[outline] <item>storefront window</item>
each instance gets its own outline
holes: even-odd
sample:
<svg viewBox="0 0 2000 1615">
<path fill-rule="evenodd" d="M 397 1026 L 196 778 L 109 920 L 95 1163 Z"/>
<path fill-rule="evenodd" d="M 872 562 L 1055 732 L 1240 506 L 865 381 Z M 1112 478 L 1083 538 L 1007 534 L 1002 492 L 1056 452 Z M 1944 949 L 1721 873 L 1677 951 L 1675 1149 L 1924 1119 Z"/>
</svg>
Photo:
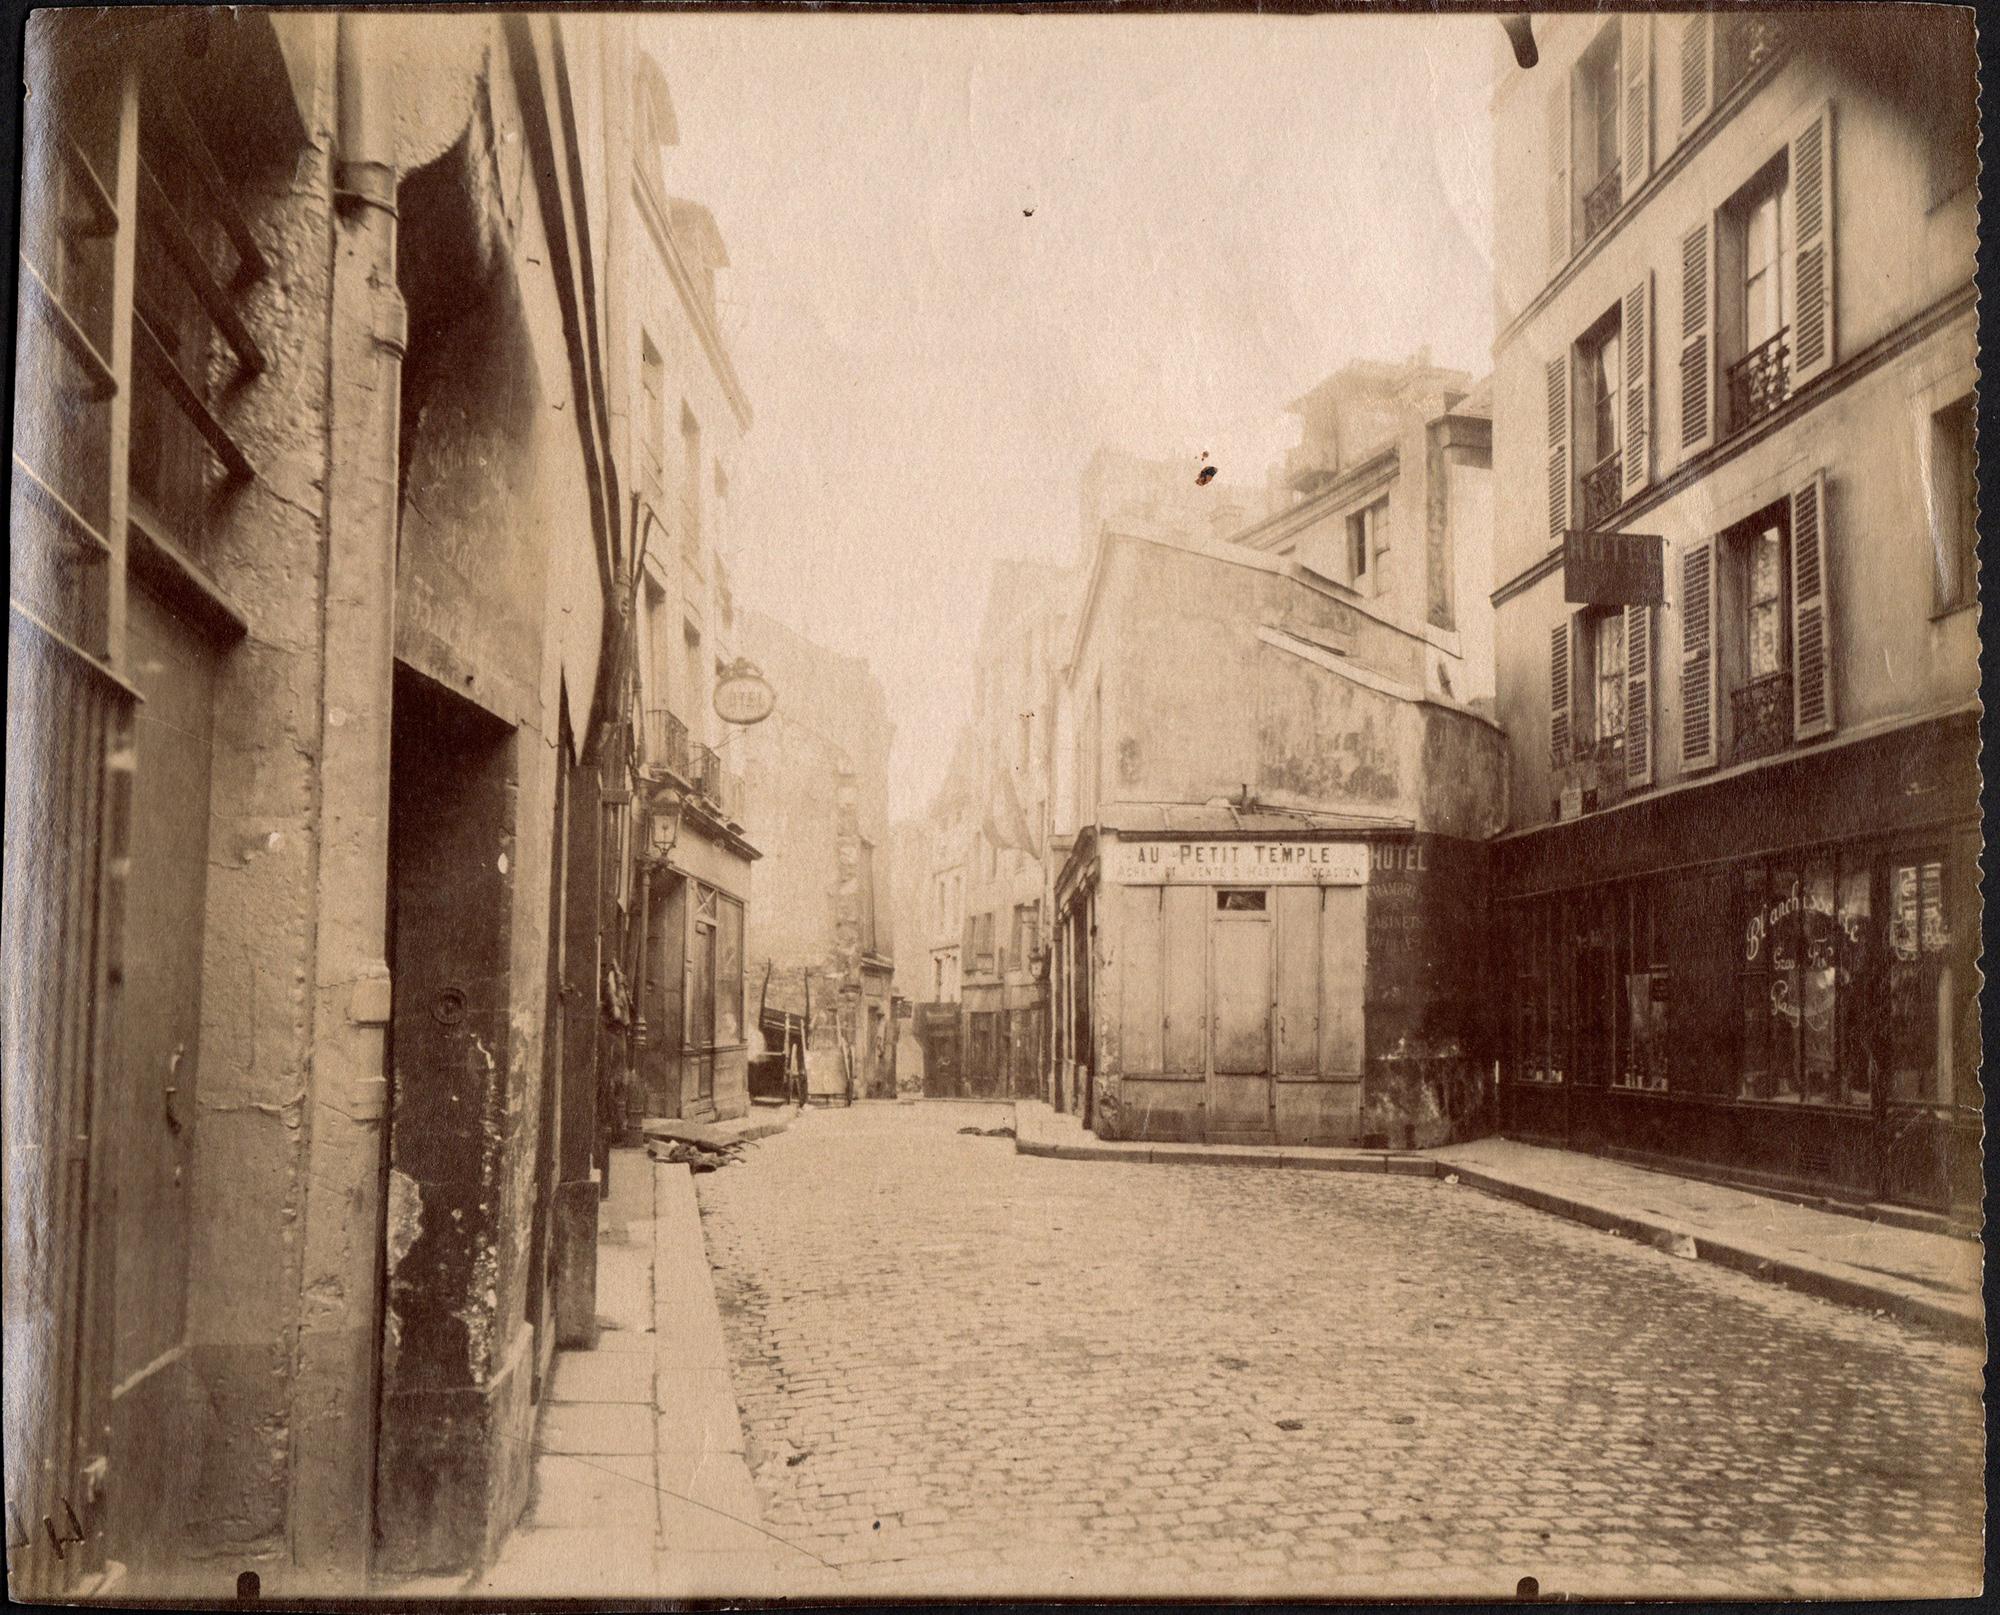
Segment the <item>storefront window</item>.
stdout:
<svg viewBox="0 0 2000 1615">
<path fill-rule="evenodd" d="M 1951 933 L 1945 908 L 1943 857 L 1929 851 L 1893 857 L 1888 870 L 1889 986 L 1893 1068 L 1891 1097 L 1898 1100 L 1948 1103 L 1952 1100 L 1950 1062 L 1940 1060 L 1940 1050 L 1949 1050 L 1949 1038 L 1941 1035 L 1953 1011 L 1954 973 L 1949 954 Z"/>
<path fill-rule="evenodd" d="M 1867 861 L 1850 857 L 1844 859 L 1839 884 L 1836 947 L 1836 1044 L 1842 1089 L 1838 1102 L 1865 1107 L 1872 1102 L 1877 1054 L 1879 1012 L 1876 1003 L 1877 972 L 1875 936 L 1872 917 L 1872 869 Z"/>
<path fill-rule="evenodd" d="M 1515 1074 L 1519 1081 L 1543 1084 L 1561 1084 L 1563 1077 L 1561 1045 L 1552 1045 L 1552 999 L 1557 989 L 1553 961 L 1551 930 L 1554 907 L 1550 899 L 1521 902 L 1513 906 L 1513 953 L 1515 976 Z"/>
<path fill-rule="evenodd" d="M 1655 892 L 1651 883 L 1635 883 L 1623 892 L 1626 924 L 1619 940 L 1622 987 L 1615 1086 L 1658 1092 L 1668 1087 L 1668 1033 L 1669 977 L 1664 958 L 1663 938 L 1656 920 Z"/>
</svg>

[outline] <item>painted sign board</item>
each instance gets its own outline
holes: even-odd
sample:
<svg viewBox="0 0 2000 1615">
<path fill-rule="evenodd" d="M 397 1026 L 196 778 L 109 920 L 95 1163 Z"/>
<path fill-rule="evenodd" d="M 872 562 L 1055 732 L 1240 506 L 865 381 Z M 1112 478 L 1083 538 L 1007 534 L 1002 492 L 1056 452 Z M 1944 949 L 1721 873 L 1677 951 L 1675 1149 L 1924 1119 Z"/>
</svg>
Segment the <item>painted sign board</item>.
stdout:
<svg viewBox="0 0 2000 1615">
<path fill-rule="evenodd" d="M 754 725 L 769 717 L 775 707 L 775 690 L 755 667 L 740 661 L 724 670 L 718 678 L 712 696 L 713 708 L 725 722 L 743 726 Z"/>
<path fill-rule="evenodd" d="M 1105 878 L 1118 884 L 1365 885 L 1368 879 L 1369 849 L 1365 843 L 1276 839 L 1252 840 L 1119 841 L 1107 848 L 1104 857 Z"/>
<path fill-rule="evenodd" d="M 1664 602 L 1663 536 L 1566 530 L 1563 537 L 1564 596 L 1567 603 L 1604 605 L 1659 604 Z"/>
</svg>

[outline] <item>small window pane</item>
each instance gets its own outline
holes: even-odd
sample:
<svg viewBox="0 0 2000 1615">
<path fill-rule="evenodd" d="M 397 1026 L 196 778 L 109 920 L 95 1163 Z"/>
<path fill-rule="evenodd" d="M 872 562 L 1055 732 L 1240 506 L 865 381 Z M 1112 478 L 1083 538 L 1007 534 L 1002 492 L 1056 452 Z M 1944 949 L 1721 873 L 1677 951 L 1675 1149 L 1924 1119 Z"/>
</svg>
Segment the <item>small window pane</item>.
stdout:
<svg viewBox="0 0 2000 1615">
<path fill-rule="evenodd" d="M 1248 890 L 1222 889 L 1217 892 L 1217 908 L 1226 912 L 1265 912 L 1267 894 L 1263 889 Z"/>
</svg>

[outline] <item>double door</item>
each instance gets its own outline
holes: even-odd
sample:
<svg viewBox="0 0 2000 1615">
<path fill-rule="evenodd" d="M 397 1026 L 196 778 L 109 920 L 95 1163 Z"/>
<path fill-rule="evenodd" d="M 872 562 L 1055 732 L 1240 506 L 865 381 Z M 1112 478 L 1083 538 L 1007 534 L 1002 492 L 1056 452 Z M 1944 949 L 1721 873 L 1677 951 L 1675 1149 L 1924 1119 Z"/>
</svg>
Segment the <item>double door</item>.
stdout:
<svg viewBox="0 0 2000 1615">
<path fill-rule="evenodd" d="M 1125 888 L 1124 905 L 1130 927 L 1126 948 L 1123 1067 L 1126 1076 L 1200 1082 L 1201 1133 L 1211 1140 L 1270 1142 L 1288 1136 L 1305 1103 L 1293 1104 L 1285 1088 L 1358 1078 L 1362 1069 L 1363 887 L 1288 885 L 1249 887 L 1170 886 Z"/>
</svg>

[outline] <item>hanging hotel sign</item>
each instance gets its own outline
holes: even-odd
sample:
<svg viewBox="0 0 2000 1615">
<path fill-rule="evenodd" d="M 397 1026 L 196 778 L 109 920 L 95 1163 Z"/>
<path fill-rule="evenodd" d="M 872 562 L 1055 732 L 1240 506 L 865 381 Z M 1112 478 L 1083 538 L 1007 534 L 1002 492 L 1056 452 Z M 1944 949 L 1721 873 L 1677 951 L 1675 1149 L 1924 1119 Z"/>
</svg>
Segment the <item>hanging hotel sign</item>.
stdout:
<svg viewBox="0 0 2000 1615">
<path fill-rule="evenodd" d="M 1369 852 L 1366 843 L 1284 840 L 1176 841 L 1119 841 L 1107 848 L 1104 857 L 1105 878 L 1119 884 L 1363 885 L 1368 880 Z"/>
<path fill-rule="evenodd" d="M 741 726 L 754 725 L 769 717 L 775 707 L 775 691 L 754 664 L 739 658 L 718 675 L 712 698 L 714 709 L 725 722 Z"/>
<path fill-rule="evenodd" d="M 1659 604 L 1664 602 L 1663 536 L 1566 530 L 1563 536 L 1564 599 L 1567 603 L 1601 605 Z"/>
</svg>

